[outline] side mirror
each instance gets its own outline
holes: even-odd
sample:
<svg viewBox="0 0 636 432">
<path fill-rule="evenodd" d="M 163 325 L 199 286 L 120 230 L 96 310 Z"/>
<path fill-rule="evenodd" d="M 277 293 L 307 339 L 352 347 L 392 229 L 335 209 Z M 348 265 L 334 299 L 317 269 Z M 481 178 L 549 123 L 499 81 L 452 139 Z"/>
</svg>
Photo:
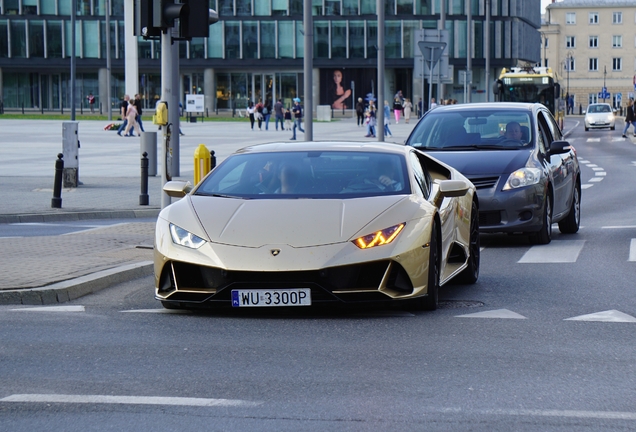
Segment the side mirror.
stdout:
<svg viewBox="0 0 636 432">
<path fill-rule="evenodd" d="M 446 197 L 460 197 L 466 195 L 466 194 L 470 188 L 470 184 L 463 180 L 444 180 L 439 183 L 440 194 Z"/>
<path fill-rule="evenodd" d="M 187 181 L 180 181 L 174 180 L 176 181 L 169 181 L 163 186 L 163 190 L 168 196 L 177 198 L 181 198 L 188 194 L 192 189 L 192 184 Z"/>
<path fill-rule="evenodd" d="M 550 146 L 549 153 L 550 155 L 563 154 L 568 153 L 572 148 L 569 142 L 567 141 L 553 141 Z"/>
</svg>

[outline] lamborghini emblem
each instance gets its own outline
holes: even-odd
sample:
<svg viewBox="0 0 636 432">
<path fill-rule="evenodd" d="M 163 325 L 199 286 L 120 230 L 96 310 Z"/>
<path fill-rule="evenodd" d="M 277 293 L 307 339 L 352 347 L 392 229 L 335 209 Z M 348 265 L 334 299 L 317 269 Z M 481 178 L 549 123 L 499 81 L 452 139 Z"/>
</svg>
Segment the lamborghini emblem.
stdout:
<svg viewBox="0 0 636 432">
<path fill-rule="evenodd" d="M 280 249 L 274 249 L 270 250 L 270 251 L 273 257 L 274 256 L 278 256 L 280 253 L 281 252 Z"/>
</svg>

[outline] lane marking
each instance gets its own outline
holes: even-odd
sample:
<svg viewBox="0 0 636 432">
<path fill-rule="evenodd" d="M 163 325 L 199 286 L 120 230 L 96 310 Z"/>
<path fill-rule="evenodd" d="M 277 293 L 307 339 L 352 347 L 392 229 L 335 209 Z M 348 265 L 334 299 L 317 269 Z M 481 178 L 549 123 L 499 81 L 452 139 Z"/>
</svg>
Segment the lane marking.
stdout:
<svg viewBox="0 0 636 432">
<path fill-rule="evenodd" d="M 591 168 L 596 167 L 599 165 L 593 164 L 589 164 L 588 162 L 587 166 Z"/>
<path fill-rule="evenodd" d="M 594 177 L 589 180 L 589 182 L 599 182 L 603 180 L 603 177 Z"/>
<path fill-rule="evenodd" d="M 85 312 L 85 307 L 81 305 L 69 305 L 67 306 L 48 306 L 40 307 L 18 308 L 10 309 L 11 311 L 30 312 Z"/>
<path fill-rule="evenodd" d="M 580 187 L 583 189 L 587 189 L 593 186 L 593 184 L 584 184 Z"/>
<path fill-rule="evenodd" d="M 601 139 L 599 138 L 589 138 L 588 137 L 587 142 L 600 142 Z"/>
<path fill-rule="evenodd" d="M 171 397 L 131 396 L 89 395 L 70 395 L 48 394 L 16 394 L 0 399 L 1 402 L 54 403 L 63 403 L 80 404 L 84 403 L 97 404 L 116 404 L 139 405 L 193 406 L 202 407 L 223 406 L 221 407 L 236 406 L 251 407 L 261 405 L 263 402 L 257 402 L 241 400 L 201 398 Z"/>
<path fill-rule="evenodd" d="M 572 263 L 576 261 L 585 243 L 585 240 L 557 240 L 545 245 L 534 246 L 529 249 L 517 263 Z"/>
<path fill-rule="evenodd" d="M 595 171 L 604 171 L 604 168 L 599 167 L 598 167 L 591 168 Z"/>
<path fill-rule="evenodd" d="M 504 409 L 482 410 L 466 410 L 459 408 L 449 408 L 447 409 L 441 409 L 440 412 L 455 413 L 466 413 L 484 415 L 526 416 L 533 417 L 550 417 L 569 418 L 592 419 L 615 420 L 636 420 L 636 413 L 632 412 L 602 411 L 570 410 L 551 410 L 529 409 Z"/>
<path fill-rule="evenodd" d="M 565 319 L 563 320 L 582 321 L 609 322 L 636 323 L 636 318 L 630 315 L 624 313 L 617 310 L 608 310 L 608 311 L 593 313 Z"/>
<path fill-rule="evenodd" d="M 628 225 L 626 226 L 604 226 L 600 228 L 602 229 L 635 229 L 636 227 L 636 225 Z"/>
<path fill-rule="evenodd" d="M 499 309 L 497 310 L 487 311 L 474 313 L 470 314 L 460 315 L 455 316 L 461 318 L 485 318 L 508 319 L 528 319 L 524 316 L 509 310 L 505 309 Z"/>
<path fill-rule="evenodd" d="M 580 159 L 579 158 L 579 162 L 583 164 L 589 164 L 590 162 L 591 161 Z"/>
<path fill-rule="evenodd" d="M 629 255 L 628 261 L 632 262 L 636 261 L 636 239 L 632 238 L 630 242 Z"/>
<path fill-rule="evenodd" d="M 600 172 L 595 172 L 595 176 L 605 176 L 608 174 L 604 171 Z"/>
<path fill-rule="evenodd" d="M 109 225 L 94 227 L 96 228 L 89 228 L 84 230 L 80 230 L 72 232 L 61 234 L 62 235 L 70 235 L 84 233 L 110 228 L 120 226 L 127 225 L 130 223 L 119 223 L 115 224 Z"/>
<path fill-rule="evenodd" d="M 145 313 L 166 314 L 188 314 L 193 312 L 189 310 L 173 309 L 142 309 L 140 310 L 124 310 L 119 312 L 124 313 Z"/>
</svg>

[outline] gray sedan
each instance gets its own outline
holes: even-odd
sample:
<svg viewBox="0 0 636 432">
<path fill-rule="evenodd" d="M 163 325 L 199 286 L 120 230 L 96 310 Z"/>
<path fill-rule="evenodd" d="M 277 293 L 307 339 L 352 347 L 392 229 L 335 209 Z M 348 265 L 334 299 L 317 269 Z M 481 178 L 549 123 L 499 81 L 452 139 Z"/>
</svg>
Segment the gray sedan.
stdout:
<svg viewBox="0 0 636 432">
<path fill-rule="evenodd" d="M 552 237 L 552 223 L 558 222 L 561 233 L 577 233 L 580 223 L 580 203 L 581 197 L 580 168 L 574 148 L 563 138 L 561 130 L 548 110 L 542 104 L 518 103 L 482 103 L 442 106 L 428 112 L 420 121 L 407 140 L 408 145 L 432 154 L 438 159 L 457 169 L 475 184 L 479 201 L 480 232 L 489 233 L 501 232 L 527 234 L 535 244 L 548 244 Z"/>
</svg>

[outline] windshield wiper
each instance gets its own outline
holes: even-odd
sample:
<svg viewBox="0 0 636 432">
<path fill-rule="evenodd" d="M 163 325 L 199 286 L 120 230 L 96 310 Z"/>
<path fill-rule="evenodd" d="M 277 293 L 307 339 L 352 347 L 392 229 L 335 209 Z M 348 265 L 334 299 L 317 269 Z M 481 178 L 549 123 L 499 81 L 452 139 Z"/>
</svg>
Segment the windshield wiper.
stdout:
<svg viewBox="0 0 636 432">
<path fill-rule="evenodd" d="M 241 199 L 250 199 L 252 198 L 235 196 L 230 195 L 214 193 L 208 193 L 198 192 L 193 195 L 197 196 L 201 196 L 218 197 L 224 198 Z"/>
</svg>

